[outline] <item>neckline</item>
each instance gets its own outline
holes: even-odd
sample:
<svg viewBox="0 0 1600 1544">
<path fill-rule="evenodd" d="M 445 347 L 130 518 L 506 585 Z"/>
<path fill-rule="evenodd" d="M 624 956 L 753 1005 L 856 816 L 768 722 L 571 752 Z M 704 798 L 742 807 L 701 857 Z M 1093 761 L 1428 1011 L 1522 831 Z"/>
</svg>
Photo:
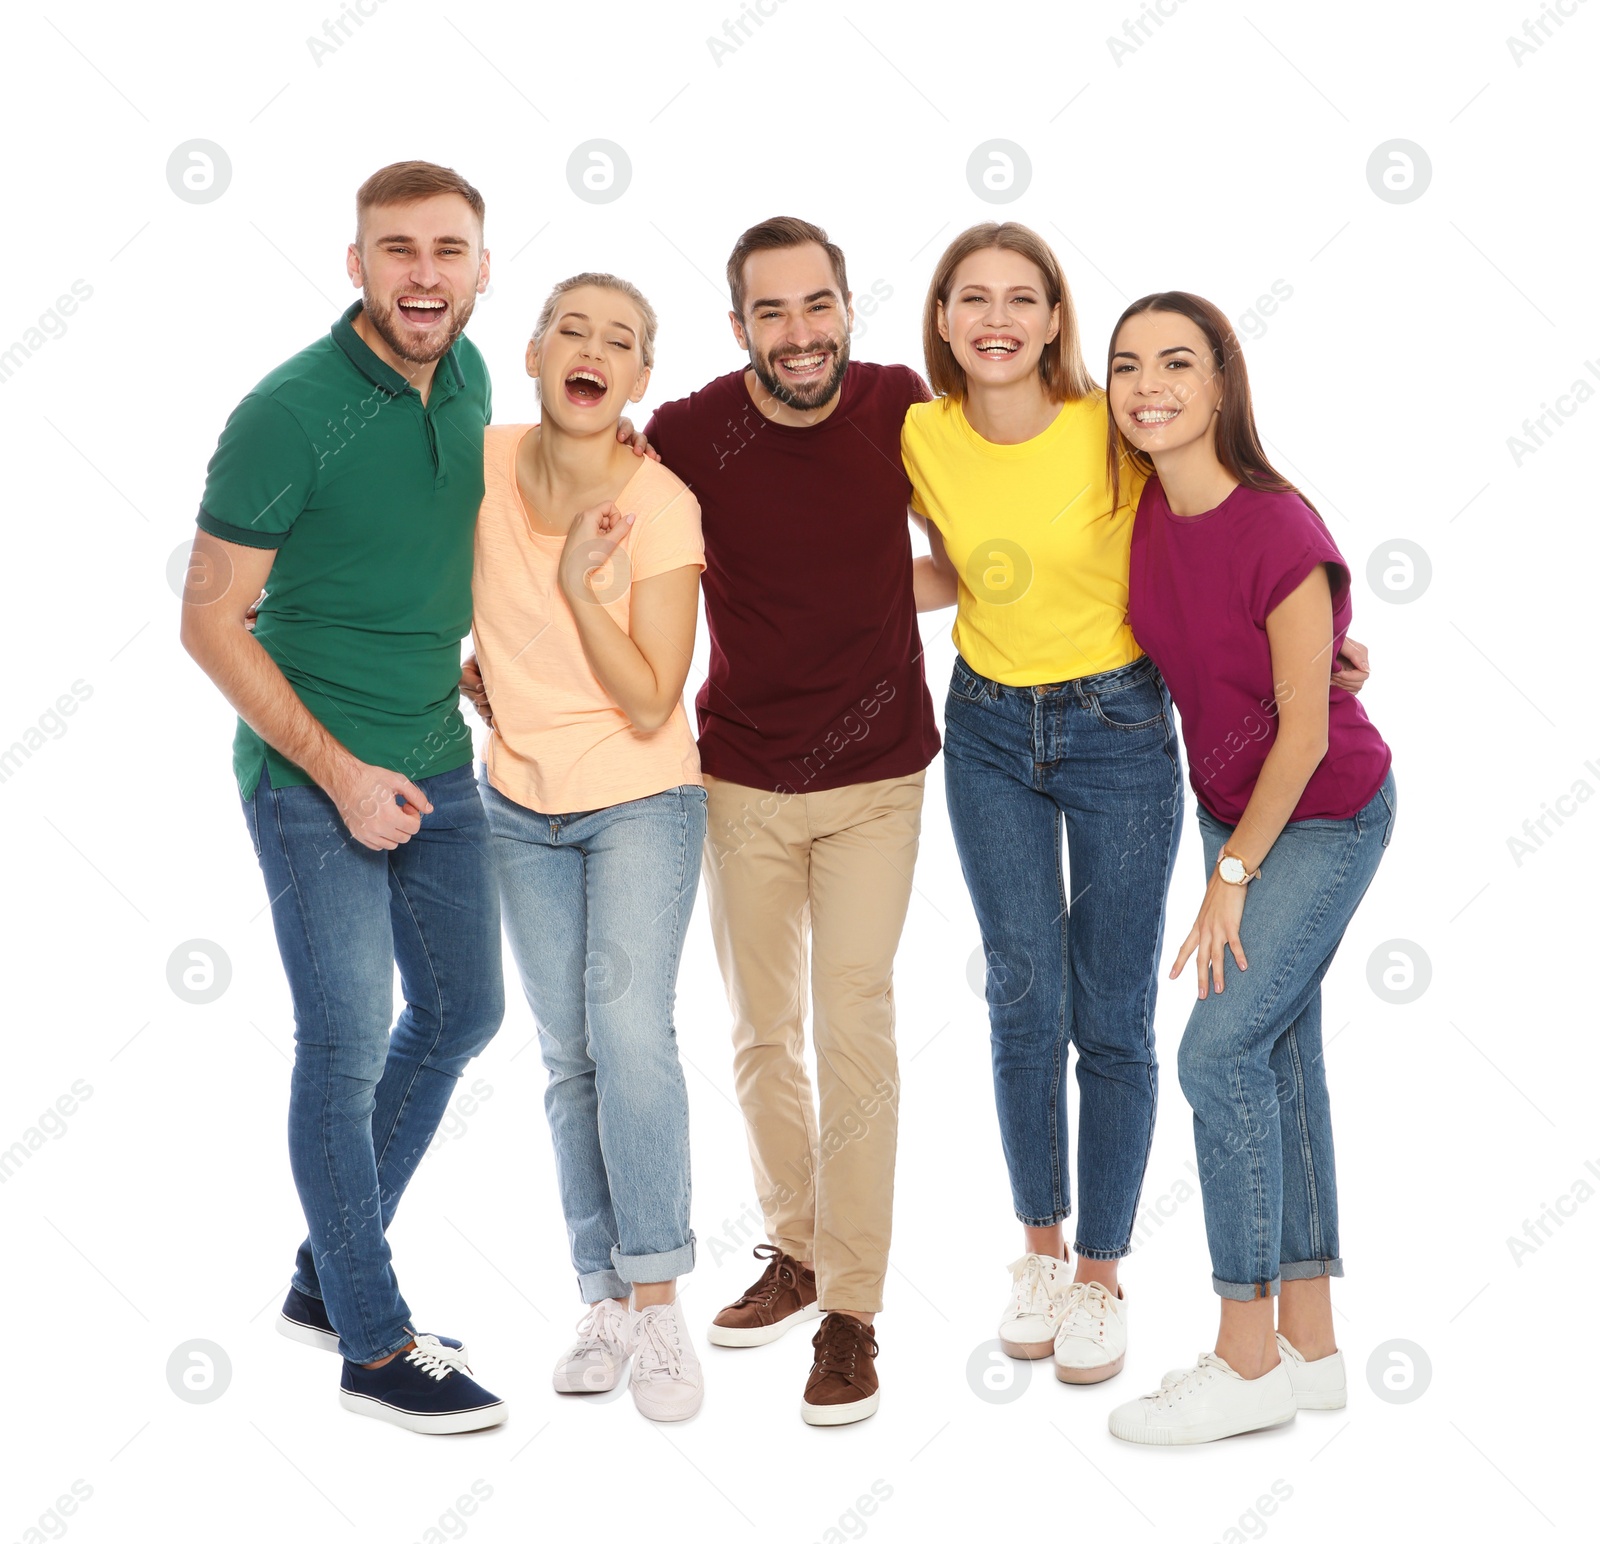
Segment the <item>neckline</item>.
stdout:
<svg viewBox="0 0 1600 1544">
<path fill-rule="evenodd" d="M 1198 524 L 1223 511 L 1230 503 L 1247 485 L 1239 482 L 1217 505 L 1196 515 L 1181 515 L 1172 510 L 1164 488 L 1158 476 L 1152 476 L 1149 481 L 1159 490 L 1164 512 L 1168 521 L 1183 526 Z"/>
<path fill-rule="evenodd" d="M 732 382 L 743 405 L 755 413 L 763 428 L 775 430 L 788 434 L 814 436 L 825 430 L 849 410 L 855 382 L 859 377 L 858 361 L 852 359 L 847 361 L 835 406 L 826 417 L 811 425 L 792 425 L 768 417 L 750 394 L 746 378 L 753 368 L 747 363 L 731 375 Z"/>
<path fill-rule="evenodd" d="M 969 444 L 983 453 L 999 459 L 1015 459 L 1026 456 L 1036 451 L 1053 435 L 1063 432 L 1067 424 L 1070 410 L 1091 399 L 1087 398 L 1061 402 L 1055 415 L 1049 423 L 1035 435 L 1023 441 L 1008 443 L 990 441 L 976 429 L 966 415 L 964 399 L 946 398 L 948 409 L 954 413 L 960 431 Z"/>
<path fill-rule="evenodd" d="M 527 435 L 539 427 L 535 422 L 522 427 L 520 431 L 509 436 L 509 451 L 505 469 L 524 531 L 535 542 L 552 543 L 564 546 L 567 539 L 567 533 L 554 534 L 540 529 L 535 523 L 535 517 L 523 493 L 517 473 L 517 463 L 521 444 Z M 620 505 L 628 491 L 643 474 L 649 463 L 649 457 L 644 457 L 612 501 Z"/>
</svg>

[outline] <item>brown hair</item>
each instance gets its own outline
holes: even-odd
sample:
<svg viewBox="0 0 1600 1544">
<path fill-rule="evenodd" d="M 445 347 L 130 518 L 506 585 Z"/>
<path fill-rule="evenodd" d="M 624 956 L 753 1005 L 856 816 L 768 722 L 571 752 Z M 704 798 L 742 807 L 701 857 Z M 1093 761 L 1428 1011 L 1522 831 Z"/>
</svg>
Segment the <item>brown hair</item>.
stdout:
<svg viewBox="0 0 1600 1544">
<path fill-rule="evenodd" d="M 746 259 L 754 252 L 789 249 L 813 243 L 821 246 L 830 260 L 841 299 L 845 300 L 849 294 L 844 254 L 821 227 L 796 217 L 773 217 L 747 229 L 737 240 L 727 262 L 726 272 L 733 310 L 743 320 L 746 295 L 744 269 Z"/>
<path fill-rule="evenodd" d="M 556 318 L 562 298 L 572 290 L 585 286 L 593 286 L 611 290 L 624 296 L 636 306 L 640 313 L 643 327 L 639 342 L 642 362 L 646 369 L 653 366 L 657 319 L 655 311 L 639 289 L 630 282 L 609 273 L 597 272 L 583 272 L 562 281 L 554 287 L 543 306 L 533 332 L 533 343 L 540 344 Z"/>
<path fill-rule="evenodd" d="M 1113 328 L 1108 346 L 1108 382 L 1121 328 L 1132 316 L 1155 312 L 1175 314 L 1190 320 L 1204 334 L 1222 385 L 1214 439 L 1218 461 L 1235 481 L 1251 488 L 1295 493 L 1316 513 L 1309 500 L 1270 464 L 1257 432 L 1247 371 L 1239 339 L 1226 316 L 1212 303 L 1188 292 L 1172 291 L 1147 295 L 1129 305 Z M 1115 508 L 1120 495 L 1120 473 L 1124 462 L 1153 476 L 1155 466 L 1148 454 L 1129 445 L 1108 409 L 1107 464 Z"/>
<path fill-rule="evenodd" d="M 414 203 L 442 194 L 456 194 L 466 201 L 478 221 L 481 247 L 485 208 L 481 194 L 454 170 L 427 161 L 414 160 L 393 163 L 372 174 L 361 185 L 356 194 L 357 226 L 356 245 L 361 243 L 365 218 L 369 209 L 379 206 Z"/>
<path fill-rule="evenodd" d="M 923 321 L 923 346 L 929 381 L 936 395 L 960 400 L 966 389 L 965 374 L 938 328 L 939 309 L 948 305 L 956 271 L 966 258 L 981 250 L 1008 250 L 1029 259 L 1043 274 L 1047 304 L 1061 309 L 1060 325 L 1055 341 L 1046 345 L 1039 362 L 1040 377 L 1049 401 L 1076 401 L 1099 391 L 1083 358 L 1077 317 L 1063 269 L 1051 247 L 1035 232 L 1017 222 L 989 222 L 968 228 L 953 240 L 939 260 L 927 292 Z"/>
</svg>

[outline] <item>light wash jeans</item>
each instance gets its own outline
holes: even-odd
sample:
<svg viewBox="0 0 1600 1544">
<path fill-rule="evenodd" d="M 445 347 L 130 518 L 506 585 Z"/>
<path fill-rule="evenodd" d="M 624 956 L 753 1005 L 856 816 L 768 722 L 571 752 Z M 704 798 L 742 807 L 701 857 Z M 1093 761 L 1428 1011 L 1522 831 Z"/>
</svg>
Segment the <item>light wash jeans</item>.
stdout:
<svg viewBox="0 0 1600 1544">
<path fill-rule="evenodd" d="M 541 1054 L 549 1075 L 545 1098 L 571 1255 L 584 1302 L 628 1297 L 630 1283 L 668 1281 L 691 1271 L 696 1254 L 690 1220 L 690 1167 L 687 1094 L 676 1043 L 673 1015 L 679 960 L 697 892 L 706 822 L 706 791 L 692 784 L 598 810 L 548 816 L 500 795 L 479 772 L 507 936 L 538 1028 Z"/>
<path fill-rule="evenodd" d="M 1239 972 L 1229 951 L 1224 964 L 1225 990 L 1196 1002 L 1179 1047 L 1179 1083 L 1191 1106 L 1215 1292 L 1225 1298 L 1245 1301 L 1278 1294 L 1281 1281 L 1342 1275 L 1331 1119 L 1321 1028 L 1321 982 L 1391 839 L 1397 805 L 1392 771 L 1370 802 L 1350 820 L 1310 819 L 1286 824 L 1249 887 L 1239 934 L 1249 968 Z M 1199 817 L 1208 877 L 1231 830 L 1202 808 Z"/>
</svg>

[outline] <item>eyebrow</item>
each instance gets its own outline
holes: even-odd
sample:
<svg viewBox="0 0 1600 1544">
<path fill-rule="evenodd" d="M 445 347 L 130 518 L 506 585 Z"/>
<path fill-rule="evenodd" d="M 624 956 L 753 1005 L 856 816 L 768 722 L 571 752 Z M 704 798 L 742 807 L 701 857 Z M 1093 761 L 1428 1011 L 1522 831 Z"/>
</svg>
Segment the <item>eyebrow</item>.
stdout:
<svg viewBox="0 0 1600 1544">
<path fill-rule="evenodd" d="M 1156 357 L 1160 358 L 1179 353 L 1195 354 L 1195 350 L 1183 345 L 1175 345 L 1159 351 Z M 1113 358 L 1126 358 L 1138 360 L 1139 356 L 1135 351 L 1119 350 L 1114 353 Z"/>
<path fill-rule="evenodd" d="M 801 304 L 809 304 L 823 298 L 837 298 L 836 291 L 831 288 L 826 288 L 806 294 L 801 300 Z M 785 302 L 779 298 L 762 298 L 754 300 L 750 303 L 752 310 L 767 307 L 781 307 Z"/>
<path fill-rule="evenodd" d="M 592 319 L 585 313 L 570 310 L 559 316 L 558 321 L 563 321 L 569 319 L 575 319 L 587 322 Z M 636 335 L 636 331 L 631 325 L 619 320 L 612 320 L 604 325 L 612 326 Z"/>
<path fill-rule="evenodd" d="M 403 234 L 387 234 L 380 237 L 375 238 L 375 244 L 383 244 L 393 242 L 401 242 L 416 244 L 417 238 Z M 447 245 L 470 246 L 471 242 L 467 237 L 451 235 L 435 238 L 435 245 Z"/>
<path fill-rule="evenodd" d="M 1007 293 L 1024 293 L 1039 294 L 1038 288 L 1030 284 L 1022 284 L 1004 287 Z M 960 285 L 959 292 L 971 290 L 991 291 L 994 287 L 975 281 Z"/>
</svg>

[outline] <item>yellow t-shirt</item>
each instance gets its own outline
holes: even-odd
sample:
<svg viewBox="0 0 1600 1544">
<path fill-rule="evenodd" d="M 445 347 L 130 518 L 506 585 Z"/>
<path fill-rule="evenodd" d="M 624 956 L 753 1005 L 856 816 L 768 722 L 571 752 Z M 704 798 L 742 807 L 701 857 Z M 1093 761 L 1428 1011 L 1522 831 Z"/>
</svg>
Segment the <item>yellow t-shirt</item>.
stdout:
<svg viewBox="0 0 1600 1544">
<path fill-rule="evenodd" d="M 517 448 L 530 425 L 493 425 L 485 431 L 485 493 L 476 528 L 472 590 L 474 646 L 495 718 L 485 757 L 491 786 L 518 804 L 548 815 L 598 809 L 702 781 L 697 748 L 681 699 L 662 727 L 642 732 L 610 698 L 589 667 L 571 609 L 556 580 L 564 539 L 533 527 L 516 479 Z M 596 592 L 620 591 L 606 606 L 621 627 L 629 624 L 631 583 L 690 564 L 705 568 L 699 503 L 684 483 L 660 463 L 644 458 L 615 502 L 636 521 L 595 581 Z"/>
<path fill-rule="evenodd" d="M 1121 505 L 1114 511 L 1106 463 L 1107 408 L 1098 394 L 1062 405 L 1056 419 L 1036 437 L 1018 444 L 995 444 L 976 433 L 955 398 L 940 398 L 910 407 L 902 431 L 902 458 L 913 488 L 912 507 L 936 526 L 960 579 L 953 642 L 972 671 L 1009 686 L 1030 686 L 1074 679 L 1127 665 L 1143 655 L 1127 622 L 1129 556 L 1133 519 L 1144 478 L 1123 479 Z"/>
</svg>

